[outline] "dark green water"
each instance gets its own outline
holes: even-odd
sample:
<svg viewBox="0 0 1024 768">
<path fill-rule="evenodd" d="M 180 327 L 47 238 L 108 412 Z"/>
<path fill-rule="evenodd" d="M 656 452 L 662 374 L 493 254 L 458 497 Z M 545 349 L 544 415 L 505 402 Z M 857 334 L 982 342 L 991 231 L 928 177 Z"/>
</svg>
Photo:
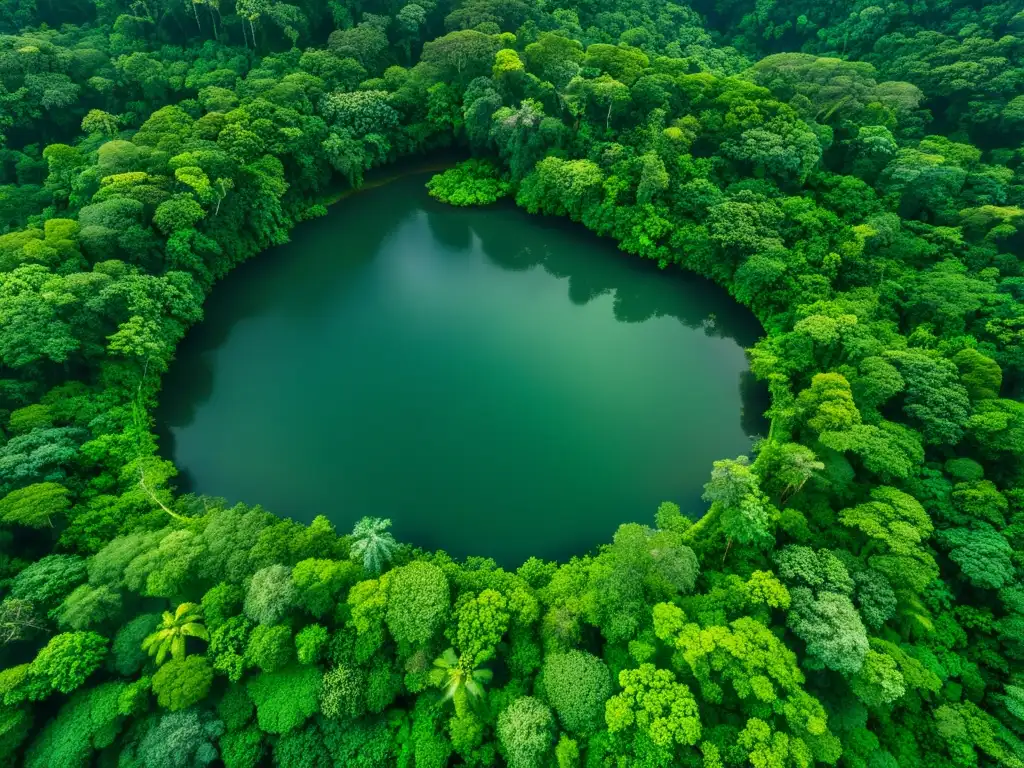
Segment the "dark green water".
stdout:
<svg viewBox="0 0 1024 768">
<path fill-rule="evenodd" d="M 694 518 L 705 509 L 698 497 L 714 460 L 747 452 L 753 435 L 764 433 L 765 394 L 751 379 L 743 351 L 761 332 L 753 317 L 710 283 L 628 257 L 578 226 L 528 215 L 510 206 L 460 211 L 432 201 L 422 188 L 428 176 L 412 176 L 343 201 L 325 218 L 299 226 L 291 242 L 237 269 L 213 291 L 205 321 L 189 333 L 165 382 L 161 414 L 165 452 L 182 469 L 182 488 L 256 505 L 304 522 L 325 514 L 343 532 L 364 515 L 392 517 L 397 538 L 458 555 L 486 555 L 512 567 L 531 555 L 565 559 L 606 541 L 622 521 L 650 521 L 660 500 L 675 500 Z"/>
</svg>

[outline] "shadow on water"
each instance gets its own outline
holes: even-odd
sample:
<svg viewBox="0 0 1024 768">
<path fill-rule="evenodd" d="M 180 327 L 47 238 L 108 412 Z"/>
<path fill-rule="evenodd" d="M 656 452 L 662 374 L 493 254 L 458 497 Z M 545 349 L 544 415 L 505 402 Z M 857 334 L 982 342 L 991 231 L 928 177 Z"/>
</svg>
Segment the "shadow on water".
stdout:
<svg viewBox="0 0 1024 768">
<path fill-rule="evenodd" d="M 292 233 L 289 243 L 272 248 L 235 268 L 227 278 L 216 286 L 206 303 L 204 320 L 187 334 L 179 346 L 178 358 L 187 357 L 191 363 L 186 374 L 191 396 L 188 400 L 176 398 L 161 404 L 158 436 L 167 447 L 166 453 L 173 454 L 173 438 L 166 428 L 187 426 L 193 422 L 197 408 L 208 402 L 214 387 L 214 360 L 212 354 L 228 340 L 235 328 L 249 319 L 275 312 L 290 316 L 303 316 L 310 305 L 318 305 L 329 299 L 336 289 L 332 276 L 337 277 L 340 270 L 351 272 L 372 261 L 375 254 L 373 246 L 380 240 L 380 231 L 374 227 L 368 232 L 357 227 L 338 228 L 338 209 L 333 209 L 327 216 L 301 224 Z M 387 232 L 392 233 L 399 230 L 405 220 L 416 214 L 418 208 L 410 202 L 406 205 L 386 207 L 394 219 Z M 344 241 L 348 246 L 340 263 L 336 253 L 320 247 L 326 241 Z M 365 205 L 366 195 L 340 202 L 341 207 Z M 174 365 L 170 377 L 165 379 L 164 386 L 172 386 L 179 381 Z M 358 224 L 358 217 L 346 217 L 346 224 Z"/>
<path fill-rule="evenodd" d="M 709 336 L 732 339 L 745 348 L 750 347 L 764 333 L 757 320 L 745 309 L 718 315 L 724 305 L 736 303 L 724 289 L 699 276 L 672 268 L 660 269 L 654 262 L 621 252 L 613 243 L 566 219 L 531 215 L 507 201 L 488 209 L 454 210 L 431 199 L 420 206 L 428 213 L 428 222 L 432 235 L 449 247 L 468 251 L 477 240 L 491 262 L 507 271 L 525 271 L 539 266 L 553 276 L 569 280 L 569 299 L 580 307 L 601 296 L 614 295 L 614 315 L 619 322 L 638 323 L 658 317 L 673 317 L 689 328 L 701 328 Z M 519 234 L 524 227 L 543 230 L 574 245 L 570 248 L 534 248 L 521 246 Z M 476 215 L 486 216 L 486 226 L 473 226 Z M 494 209 L 502 210 L 503 216 L 492 216 Z"/>
<path fill-rule="evenodd" d="M 488 209 L 454 209 L 427 198 L 421 188 L 430 176 L 417 174 L 394 181 L 386 187 L 351 196 L 322 218 L 297 226 L 289 244 L 271 249 L 239 267 L 217 287 L 206 308 L 206 319 L 181 342 L 179 359 L 163 382 L 167 391 L 158 413 L 157 427 L 164 456 L 177 457 L 173 431 L 192 426 L 198 411 L 214 397 L 219 352 L 242 325 L 274 314 L 300 322 L 313 322 L 310 308 L 359 298 L 362 276 L 389 239 L 408 229 L 412 220 L 422 216 L 429 236 L 458 259 L 479 247 L 490 263 L 508 272 L 525 272 L 538 268 L 564 281 L 571 304 L 581 307 L 608 296 L 616 322 L 633 325 L 657 318 L 672 318 L 710 338 L 727 339 L 747 349 L 764 333 L 754 317 L 720 288 L 702 278 L 670 268 L 662 271 L 656 264 L 621 252 L 613 244 L 566 220 L 532 216 L 507 202 Z M 750 438 L 767 433 L 768 390 L 747 371 L 740 371 L 735 385 L 741 404 L 737 425 Z M 226 492 L 218 488 L 200 488 L 190 468 L 179 465 L 178 489 L 217 495 Z M 695 486 L 676 498 L 689 513 L 700 515 L 700 488 Z M 413 540 L 425 546 L 445 545 L 444 541 Z M 279 515 L 296 514 L 293 510 L 274 509 Z M 533 237 L 523 238 L 526 228 L 533 230 Z M 604 540 L 610 532 L 602 531 L 597 540 Z M 454 546 L 448 548 L 456 555 L 464 554 Z M 710 471 L 710 460 L 700 471 Z"/>
<path fill-rule="evenodd" d="M 517 272 L 540 267 L 553 276 L 569 280 L 568 296 L 575 305 L 582 306 L 602 296 L 612 295 L 615 320 L 625 323 L 641 323 L 657 317 L 673 317 L 688 328 L 699 329 L 707 336 L 733 340 L 745 349 L 750 348 L 764 333 L 754 315 L 737 304 L 724 289 L 699 275 L 672 268 L 663 269 L 653 262 L 620 251 L 613 243 L 566 219 L 528 214 L 509 200 L 495 206 L 507 215 L 500 218 L 488 217 L 487 226 L 474 227 L 474 218 L 431 199 L 423 202 L 432 236 L 450 247 L 469 250 L 477 239 L 490 261 L 505 270 Z M 740 420 L 743 431 L 752 438 L 766 437 L 769 423 L 764 415 L 770 406 L 770 396 L 766 385 L 748 370 L 741 372 L 738 384 L 742 405 Z M 517 232 L 524 227 L 546 230 L 553 234 L 570 237 L 576 247 L 539 249 L 521 246 Z M 494 208 L 470 211 L 487 215 Z M 723 306 L 735 310 L 722 312 Z M 699 494 L 690 501 L 699 501 Z"/>
</svg>

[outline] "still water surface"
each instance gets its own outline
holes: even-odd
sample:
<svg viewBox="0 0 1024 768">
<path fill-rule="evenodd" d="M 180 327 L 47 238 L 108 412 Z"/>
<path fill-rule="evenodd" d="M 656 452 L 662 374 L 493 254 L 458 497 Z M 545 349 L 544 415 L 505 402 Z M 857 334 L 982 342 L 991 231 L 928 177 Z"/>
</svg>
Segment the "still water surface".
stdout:
<svg viewBox="0 0 1024 768">
<path fill-rule="evenodd" d="M 713 460 L 748 452 L 753 434 L 764 434 L 765 395 L 750 376 L 744 353 L 761 332 L 753 316 L 707 281 L 628 257 L 577 225 L 530 216 L 510 206 L 463 210 L 433 202 L 423 188 L 428 176 L 414 175 L 352 197 L 293 232 L 293 241 L 243 265 L 215 288 L 204 321 L 188 334 L 165 381 L 161 410 L 164 452 L 182 469 L 182 489 L 254 504 L 303 522 L 325 514 L 343 532 L 364 514 L 392 518 L 398 539 L 460 555 L 485 555 L 513 568 L 531 555 L 564 559 L 608 540 L 621 521 L 650 522 L 660 500 L 675 500 L 693 517 L 703 512 L 700 494 Z"/>
</svg>

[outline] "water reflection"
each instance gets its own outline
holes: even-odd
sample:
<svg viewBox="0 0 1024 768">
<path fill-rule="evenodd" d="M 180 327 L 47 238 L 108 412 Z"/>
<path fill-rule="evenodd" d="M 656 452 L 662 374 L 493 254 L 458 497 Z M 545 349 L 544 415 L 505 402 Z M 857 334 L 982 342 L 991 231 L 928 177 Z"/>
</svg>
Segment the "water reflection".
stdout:
<svg viewBox="0 0 1024 768">
<path fill-rule="evenodd" d="M 554 277 L 569 279 L 569 299 L 576 305 L 585 305 L 601 295 L 614 295 L 614 317 L 621 322 L 636 323 L 663 316 L 674 317 L 689 328 L 703 328 L 708 335 L 732 339 L 745 348 L 753 345 L 762 332 L 755 318 L 746 311 L 721 312 L 723 304 L 733 302 L 724 290 L 701 277 L 672 268 L 661 270 L 655 263 L 622 253 L 610 242 L 565 219 L 529 215 L 508 201 L 498 205 L 507 215 L 500 217 L 488 216 L 490 209 L 469 212 L 452 210 L 448 207 L 431 200 L 424 203 L 431 234 L 450 247 L 469 252 L 477 241 L 491 262 L 507 271 L 525 271 L 539 266 Z M 570 234 L 577 242 L 575 248 L 540 248 L 522 245 L 521 231 L 525 226 L 563 236 Z M 483 225 L 475 226 L 475 213 L 487 216 Z"/>
<path fill-rule="evenodd" d="M 656 503 L 670 497 L 694 515 L 701 514 L 700 489 L 714 459 L 749 451 L 750 437 L 766 432 L 767 393 L 745 368 L 740 347 L 749 347 L 762 332 L 752 316 L 706 280 L 620 253 L 612 244 L 567 221 L 531 216 L 509 204 L 487 209 L 457 210 L 429 200 L 422 190 L 427 177 L 411 177 L 348 199 L 324 218 L 297 227 L 292 241 L 241 266 L 214 291 L 205 319 L 183 342 L 166 381 L 159 417 L 163 452 L 180 466 L 179 488 L 243 501 L 303 520 L 327 512 L 342 530 L 365 513 L 394 517 L 399 538 L 461 554 L 485 554 L 511 565 L 529 554 L 565 558 L 605 540 L 624 519 L 649 519 Z"/>
<path fill-rule="evenodd" d="M 567 220 L 529 215 L 508 201 L 495 207 L 505 215 L 493 216 L 495 208 L 460 210 L 403 190 L 389 197 L 383 230 L 385 242 L 414 218 L 425 215 L 431 236 L 454 253 L 471 253 L 478 243 L 489 261 L 507 271 L 520 272 L 540 267 L 553 276 L 568 280 L 568 296 L 574 305 L 583 306 L 601 296 L 612 295 L 615 320 L 626 323 L 641 323 L 656 317 L 673 317 L 689 328 L 700 329 L 708 336 L 730 339 L 748 349 L 763 332 L 753 315 L 739 308 L 723 312 L 733 301 L 724 290 L 704 278 L 672 268 L 664 270 L 652 262 L 620 252 L 612 243 Z M 381 228 L 338 227 L 339 213 L 347 224 L 358 223 L 361 216 L 345 215 L 344 206 L 361 207 L 382 193 L 375 190 L 345 201 L 326 217 L 302 225 L 293 232 L 292 243 L 272 249 L 236 269 L 208 303 L 202 328 L 190 334 L 182 344 L 191 364 L 185 374 L 192 398 L 169 398 L 161 411 L 161 426 L 182 427 L 193 422 L 196 407 L 208 401 L 213 389 L 214 363 L 208 353 L 221 347 L 236 327 L 248 318 L 274 311 L 293 317 L 310 317 L 309 307 L 345 299 L 346 292 L 358 289 L 359 281 L 351 278 L 373 260 L 381 238 Z M 761 436 L 767 425 L 763 415 L 769 404 L 766 387 L 745 370 L 739 382 L 744 433 Z M 575 240 L 575 248 L 556 248 L 521 244 L 524 226 Z M 415 176 L 394 182 L 390 187 L 420 186 L 424 177 Z M 338 243 L 340 253 L 322 248 L 324 242 Z M 165 386 L 182 383 L 176 369 Z M 161 431 L 164 440 L 172 438 L 165 428 Z"/>
</svg>

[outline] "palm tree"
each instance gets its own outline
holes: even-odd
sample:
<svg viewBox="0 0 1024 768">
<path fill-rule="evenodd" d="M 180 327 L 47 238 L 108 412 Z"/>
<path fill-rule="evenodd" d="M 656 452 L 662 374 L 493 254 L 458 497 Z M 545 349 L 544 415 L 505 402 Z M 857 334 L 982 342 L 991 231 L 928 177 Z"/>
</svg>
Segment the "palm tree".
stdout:
<svg viewBox="0 0 1024 768">
<path fill-rule="evenodd" d="M 437 687 L 443 688 L 445 700 L 454 699 L 458 710 L 462 701 L 468 698 L 470 703 L 481 703 L 485 693 L 483 686 L 491 681 L 493 674 L 491 670 L 484 668 L 472 669 L 457 657 L 453 648 L 449 648 L 439 657 L 433 661 L 434 668 L 430 674 L 430 682 Z"/>
<path fill-rule="evenodd" d="M 383 569 L 384 565 L 391 560 L 398 545 L 393 535 L 386 530 L 391 526 L 391 519 L 364 517 L 355 525 L 352 534 L 355 540 L 350 551 L 352 559 L 362 560 L 363 567 L 373 575 L 379 575 Z"/>
<path fill-rule="evenodd" d="M 154 633 L 145 638 L 141 647 L 151 655 L 156 655 L 157 665 L 163 664 L 168 654 L 175 660 L 184 659 L 186 652 L 186 637 L 193 637 L 209 642 L 209 635 L 202 622 L 199 605 L 187 602 L 179 605 L 173 615 L 168 611 L 164 611 L 162 621 Z"/>
</svg>

